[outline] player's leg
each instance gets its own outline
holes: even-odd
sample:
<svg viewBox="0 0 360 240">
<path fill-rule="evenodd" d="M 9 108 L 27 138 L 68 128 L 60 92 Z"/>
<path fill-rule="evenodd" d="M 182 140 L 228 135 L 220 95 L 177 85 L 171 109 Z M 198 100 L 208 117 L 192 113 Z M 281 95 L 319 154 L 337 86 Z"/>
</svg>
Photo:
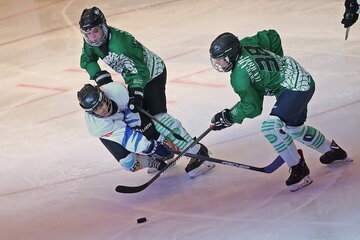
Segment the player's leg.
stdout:
<svg viewBox="0 0 360 240">
<path fill-rule="evenodd" d="M 101 141 L 104 145 L 114 157 L 121 165 L 126 170 L 134 172 L 144 168 L 154 168 L 158 170 L 161 170 L 164 166 L 165 168 L 166 164 L 162 158 L 152 158 L 151 156 L 147 155 L 140 155 L 135 153 L 131 153 L 120 144 L 116 142 L 109 140 L 100 138 Z"/>
<path fill-rule="evenodd" d="M 319 130 L 311 126 L 304 125 L 307 117 L 307 106 L 312 96 L 315 89 L 313 88 L 305 92 L 297 91 L 296 92 L 290 91 L 286 91 L 283 97 L 282 95 L 279 100 L 276 104 L 282 112 L 278 114 L 285 121 L 286 125 L 283 130 L 288 134 L 295 140 L 300 142 L 305 145 L 323 154 L 320 158 L 320 161 L 325 164 L 331 163 L 337 160 L 343 160 L 347 158 L 346 152 L 336 144 L 334 140 L 331 141 L 324 136 Z M 277 113 L 277 109 L 272 111 Z"/>
<path fill-rule="evenodd" d="M 303 155 L 300 155 L 297 150 L 292 138 L 283 130 L 285 124 L 279 117 L 271 115 L 267 120 L 262 123 L 262 132 L 267 139 L 278 153 L 284 160 L 291 169 L 291 173 L 289 177 L 286 181 L 286 185 L 289 187 L 290 191 L 295 191 L 305 186 L 310 184 L 312 181 L 309 175 L 310 173 L 309 169 L 306 164 Z"/>
<path fill-rule="evenodd" d="M 171 132 L 155 121 L 153 121 L 158 132 L 172 141 L 173 144 L 181 150 L 182 150 L 189 146 L 194 141 L 189 134 L 182 125 L 181 122 L 169 114 L 167 113 L 166 100 L 165 88 L 166 84 L 166 68 L 164 72 L 154 79 L 147 84 L 144 90 L 143 108 L 156 118 L 158 120 L 178 134 L 186 140 L 186 142 L 178 139 L 173 136 Z M 205 168 L 212 168 L 216 164 L 205 161 L 196 159 L 190 159 L 189 163 L 185 170 L 192 177 L 193 170 L 197 168 L 203 164 Z M 199 144 L 197 144 L 189 150 L 190 153 L 199 154 L 204 154 L 208 156 L 208 151 L 206 147 Z"/>
<path fill-rule="evenodd" d="M 305 186 L 310 184 L 312 180 L 309 175 L 310 173 L 309 169 L 306 164 L 304 157 L 298 153 L 292 137 L 290 134 L 285 131 L 287 125 L 293 125 L 302 124 L 306 119 L 307 109 L 307 105 L 313 95 L 314 89 L 304 92 L 285 90 L 278 99 L 273 108 L 270 116 L 262 125 L 262 131 L 264 135 L 283 159 L 287 163 L 291 170 L 291 173 L 286 182 L 291 191 L 295 191 Z"/>
</svg>

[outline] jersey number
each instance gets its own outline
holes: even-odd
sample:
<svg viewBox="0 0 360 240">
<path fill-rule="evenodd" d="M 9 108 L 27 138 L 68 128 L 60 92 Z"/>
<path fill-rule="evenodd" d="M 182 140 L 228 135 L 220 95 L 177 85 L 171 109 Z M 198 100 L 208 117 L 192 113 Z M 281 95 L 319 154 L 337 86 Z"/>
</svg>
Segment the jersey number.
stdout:
<svg viewBox="0 0 360 240">
<path fill-rule="evenodd" d="M 255 60 L 256 63 L 260 69 L 261 70 L 274 71 L 273 68 L 275 68 L 275 71 L 280 71 L 279 65 L 278 64 L 274 58 L 268 53 L 261 48 L 260 47 L 252 46 L 244 46 L 244 49 L 251 55 L 262 56 L 266 56 L 264 57 L 256 57 Z"/>
</svg>

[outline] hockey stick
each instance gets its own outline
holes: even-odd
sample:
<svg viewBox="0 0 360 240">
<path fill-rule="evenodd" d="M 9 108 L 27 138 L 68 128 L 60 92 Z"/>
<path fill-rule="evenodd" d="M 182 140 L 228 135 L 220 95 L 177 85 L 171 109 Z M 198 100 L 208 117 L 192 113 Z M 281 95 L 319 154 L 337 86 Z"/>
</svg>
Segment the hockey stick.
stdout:
<svg viewBox="0 0 360 240">
<path fill-rule="evenodd" d="M 136 193 L 141 191 L 148 187 L 151 184 L 164 173 L 164 171 L 168 169 L 174 163 L 184 155 L 188 150 L 194 146 L 212 130 L 215 124 L 211 124 L 209 128 L 203 133 L 187 147 L 181 152 L 180 151 L 179 155 L 172 160 L 168 162 L 166 167 L 165 167 L 161 170 L 147 182 L 141 185 L 137 186 L 130 186 L 118 185 L 115 190 L 120 193 Z"/>
<path fill-rule="evenodd" d="M 186 153 L 183 156 L 194 158 L 207 161 L 235 167 L 244 169 L 266 173 L 271 173 L 278 169 L 284 162 L 280 155 L 272 162 L 268 165 L 264 167 L 257 167 L 245 164 L 234 162 L 229 161 L 221 159 L 214 158 L 196 154 Z M 176 150 L 170 149 L 169 150 L 169 151 L 175 154 L 180 154 L 181 152 Z M 303 150 L 299 149 L 298 149 L 299 154 Z"/>
<path fill-rule="evenodd" d="M 146 115 L 153 120 L 166 129 L 177 139 L 183 141 L 187 142 L 182 136 L 176 133 L 171 129 L 159 120 L 149 113 L 140 107 L 137 107 L 138 110 L 142 113 Z"/>
<path fill-rule="evenodd" d="M 161 170 L 147 182 L 141 185 L 137 186 L 130 186 L 118 185 L 115 190 L 120 193 L 136 193 L 141 191 L 148 187 L 151 184 L 158 178 L 171 166 L 178 160 L 191 148 L 200 142 L 215 126 L 214 124 L 211 124 L 210 127 L 197 138 L 176 157 L 172 160 L 168 162 L 166 167 L 165 167 Z M 239 102 L 238 101 L 231 109 L 231 110 L 236 107 L 236 106 Z M 148 114 L 145 110 L 146 113 Z"/>
<path fill-rule="evenodd" d="M 349 27 L 347 28 L 346 29 L 345 36 L 345 40 L 349 39 L 348 38 L 349 33 L 350 29 L 350 27 Z"/>
</svg>

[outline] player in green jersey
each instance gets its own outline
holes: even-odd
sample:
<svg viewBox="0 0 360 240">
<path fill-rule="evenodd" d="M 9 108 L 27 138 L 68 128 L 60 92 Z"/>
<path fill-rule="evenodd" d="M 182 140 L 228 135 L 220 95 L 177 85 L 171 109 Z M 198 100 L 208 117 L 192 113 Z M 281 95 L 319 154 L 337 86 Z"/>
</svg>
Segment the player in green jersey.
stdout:
<svg viewBox="0 0 360 240">
<path fill-rule="evenodd" d="M 167 113 L 165 88 L 166 82 L 166 68 L 163 60 L 139 42 L 129 33 L 107 25 L 105 16 L 98 7 L 93 7 L 88 9 L 84 9 L 81 15 L 79 23 L 84 40 L 80 63 L 81 67 L 87 71 L 91 79 L 96 81 L 98 85 L 103 85 L 109 82 L 108 72 L 102 70 L 97 62 L 100 58 L 110 67 L 115 71 L 121 74 L 128 87 L 129 97 L 129 109 L 135 113 L 139 111 L 144 110 L 151 114 L 157 121 L 154 120 L 155 127 L 160 134 L 170 139 L 180 150 L 184 149 L 194 141 L 184 128 L 179 121 Z M 192 178 L 214 167 L 214 164 L 206 161 L 191 158 L 185 170 Z M 208 150 L 203 144 L 198 144 L 189 150 L 190 153 L 196 153 L 208 156 Z M 171 129 L 177 134 L 181 136 L 185 141 L 174 137 L 172 133 L 162 125 L 164 125 Z M 158 124 L 159 120 L 163 124 Z"/>
<path fill-rule="evenodd" d="M 210 47 L 210 59 L 214 68 L 221 72 L 231 72 L 230 79 L 233 90 L 240 96 L 240 101 L 232 110 L 226 109 L 214 115 L 211 121 L 214 126 L 213 130 L 220 130 L 231 126 L 235 123 L 242 123 L 245 118 L 253 118 L 261 114 L 265 95 L 274 95 L 277 100 L 267 120 L 262 123 L 261 131 L 291 169 L 291 173 L 286 182 L 292 192 L 310 184 L 312 180 L 309 175 L 310 171 L 306 165 L 304 157 L 299 154 L 293 140 L 299 141 L 307 146 L 316 150 L 323 154 L 320 158 L 321 163 L 329 164 L 337 160 L 347 160 L 347 153 L 333 141 L 329 141 L 322 133 L 313 127 L 304 124 L 307 117 L 307 107 L 315 89 L 315 84 L 311 75 L 292 58 L 284 55 L 280 37 L 275 30 L 264 30 L 251 37 L 247 37 L 240 40 L 232 34 L 227 32 L 220 35 L 213 41 Z"/>
</svg>

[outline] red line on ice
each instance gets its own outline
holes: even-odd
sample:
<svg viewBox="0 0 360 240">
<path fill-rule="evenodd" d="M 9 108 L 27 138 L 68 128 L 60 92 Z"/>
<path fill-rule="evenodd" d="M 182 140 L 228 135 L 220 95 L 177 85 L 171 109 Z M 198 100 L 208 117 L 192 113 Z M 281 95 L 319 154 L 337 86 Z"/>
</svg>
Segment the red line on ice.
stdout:
<svg viewBox="0 0 360 240">
<path fill-rule="evenodd" d="M 24 15 L 24 14 L 32 12 L 40 9 L 45 8 L 52 5 L 59 3 L 60 2 L 67 1 L 69 0 L 57 0 L 59 1 L 55 1 L 51 3 L 44 5 L 34 8 L 30 9 L 17 13 L 10 15 L 0 18 L 0 21 L 3 20 L 9 19 L 17 16 Z"/>
<path fill-rule="evenodd" d="M 26 40 L 31 38 L 49 33 L 56 31 L 63 30 L 63 29 L 71 27 L 75 25 L 78 25 L 78 23 L 72 23 L 74 24 L 66 25 L 67 26 L 57 28 L 42 32 L 30 35 L 16 39 L 9 41 L 0 43 L 0 46 L 6 45 L 21 41 Z M 178 1 L 182 1 L 180 0 L 172 0 L 164 2 L 153 4 L 142 7 L 131 9 L 121 12 L 115 14 L 111 14 L 107 16 L 107 18 L 111 18 L 110 17 L 128 13 L 140 10 L 146 9 L 163 5 Z M 24 12 L 36 10 L 34 9 L 30 10 L 28 10 Z"/>
</svg>

